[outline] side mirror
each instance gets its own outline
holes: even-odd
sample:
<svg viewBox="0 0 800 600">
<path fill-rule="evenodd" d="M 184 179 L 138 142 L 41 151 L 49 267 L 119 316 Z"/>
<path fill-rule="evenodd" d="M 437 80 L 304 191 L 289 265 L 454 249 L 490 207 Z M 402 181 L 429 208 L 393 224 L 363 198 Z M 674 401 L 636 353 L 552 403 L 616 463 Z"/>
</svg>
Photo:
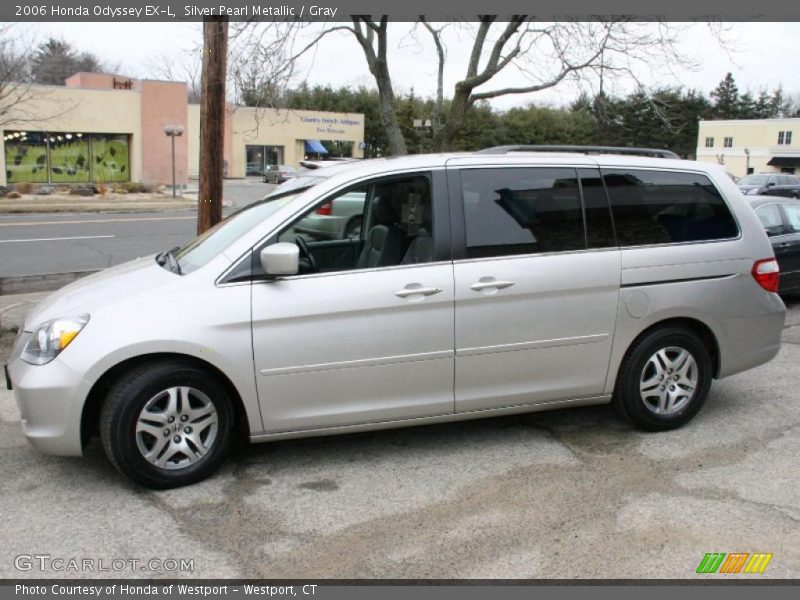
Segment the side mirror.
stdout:
<svg viewBox="0 0 800 600">
<path fill-rule="evenodd" d="M 776 184 L 773 180 L 772 182 L 768 182 L 767 185 L 768 189 L 770 187 L 774 187 Z"/>
<path fill-rule="evenodd" d="M 299 249 L 297 245 L 292 243 L 276 243 L 262 249 L 260 253 L 260 262 L 263 269 L 268 275 L 291 275 L 299 273 Z"/>
</svg>

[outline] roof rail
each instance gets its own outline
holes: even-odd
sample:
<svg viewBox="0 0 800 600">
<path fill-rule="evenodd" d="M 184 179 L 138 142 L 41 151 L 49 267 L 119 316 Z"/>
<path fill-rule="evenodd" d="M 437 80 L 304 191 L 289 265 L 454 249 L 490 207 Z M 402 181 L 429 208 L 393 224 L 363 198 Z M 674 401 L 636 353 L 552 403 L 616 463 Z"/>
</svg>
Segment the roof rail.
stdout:
<svg viewBox="0 0 800 600">
<path fill-rule="evenodd" d="M 558 145 L 505 145 L 487 148 L 477 151 L 476 154 L 506 154 L 514 152 L 544 152 L 590 154 L 607 154 L 630 155 L 672 159 L 680 159 L 678 155 L 671 151 L 663 149 L 624 147 L 602 146 Z"/>
</svg>

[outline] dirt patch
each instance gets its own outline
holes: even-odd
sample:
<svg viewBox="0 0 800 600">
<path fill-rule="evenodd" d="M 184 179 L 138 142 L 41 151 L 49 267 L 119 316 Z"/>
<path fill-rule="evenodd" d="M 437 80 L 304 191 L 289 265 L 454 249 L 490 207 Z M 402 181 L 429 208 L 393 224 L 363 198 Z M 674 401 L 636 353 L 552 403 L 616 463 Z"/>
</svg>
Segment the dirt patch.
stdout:
<svg viewBox="0 0 800 600">
<path fill-rule="evenodd" d="M 16 331 L 4 328 L 0 330 L 0 364 L 7 362 L 10 356 L 13 344 L 16 337 Z"/>
</svg>

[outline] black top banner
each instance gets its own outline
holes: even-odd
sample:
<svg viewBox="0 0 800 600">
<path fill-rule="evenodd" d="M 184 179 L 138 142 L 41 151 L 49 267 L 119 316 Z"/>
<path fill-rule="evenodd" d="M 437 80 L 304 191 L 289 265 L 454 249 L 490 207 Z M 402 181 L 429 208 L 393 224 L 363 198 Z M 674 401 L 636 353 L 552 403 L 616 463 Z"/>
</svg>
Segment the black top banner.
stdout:
<svg viewBox="0 0 800 600">
<path fill-rule="evenodd" d="M 427 0 L 406 0 L 401 3 L 371 0 L 322 0 L 318 3 L 269 2 L 265 0 L 125 0 L 121 2 L 81 0 L 4 0 L 0 5 L 0 20 L 27 22 L 103 21 L 110 22 L 173 22 L 199 21 L 205 18 L 224 16 L 233 21 L 257 20 L 264 21 L 342 22 L 350 20 L 351 15 L 387 15 L 392 21 L 414 21 L 422 14 L 430 21 L 470 20 L 488 12 L 501 18 L 517 14 L 532 15 L 539 21 L 554 21 L 572 19 L 586 20 L 624 16 L 645 20 L 686 21 L 800 21 L 800 4 L 777 0 L 762 0 L 756 3 L 735 3 L 731 0 L 709 0 L 699 1 L 681 0 L 644 2 L 640 0 L 563 0 L 545 3 L 526 0 L 464 0 L 456 2 L 431 2 Z"/>
</svg>

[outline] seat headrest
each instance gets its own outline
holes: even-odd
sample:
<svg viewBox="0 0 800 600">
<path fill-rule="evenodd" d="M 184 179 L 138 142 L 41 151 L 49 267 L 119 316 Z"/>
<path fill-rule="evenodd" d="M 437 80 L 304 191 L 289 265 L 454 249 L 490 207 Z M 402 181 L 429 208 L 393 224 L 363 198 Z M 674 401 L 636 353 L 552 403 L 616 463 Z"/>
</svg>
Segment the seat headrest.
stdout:
<svg viewBox="0 0 800 600">
<path fill-rule="evenodd" d="M 397 220 L 397 215 L 393 206 L 390 198 L 385 196 L 376 196 L 372 201 L 371 209 L 373 225 L 393 225 Z"/>
<path fill-rule="evenodd" d="M 419 229 L 423 228 L 430 232 L 432 224 L 432 208 L 430 200 L 427 195 L 423 195 L 414 193 L 409 193 L 404 199 L 401 206 L 401 223 L 405 225 L 410 235 L 416 235 Z"/>
</svg>

